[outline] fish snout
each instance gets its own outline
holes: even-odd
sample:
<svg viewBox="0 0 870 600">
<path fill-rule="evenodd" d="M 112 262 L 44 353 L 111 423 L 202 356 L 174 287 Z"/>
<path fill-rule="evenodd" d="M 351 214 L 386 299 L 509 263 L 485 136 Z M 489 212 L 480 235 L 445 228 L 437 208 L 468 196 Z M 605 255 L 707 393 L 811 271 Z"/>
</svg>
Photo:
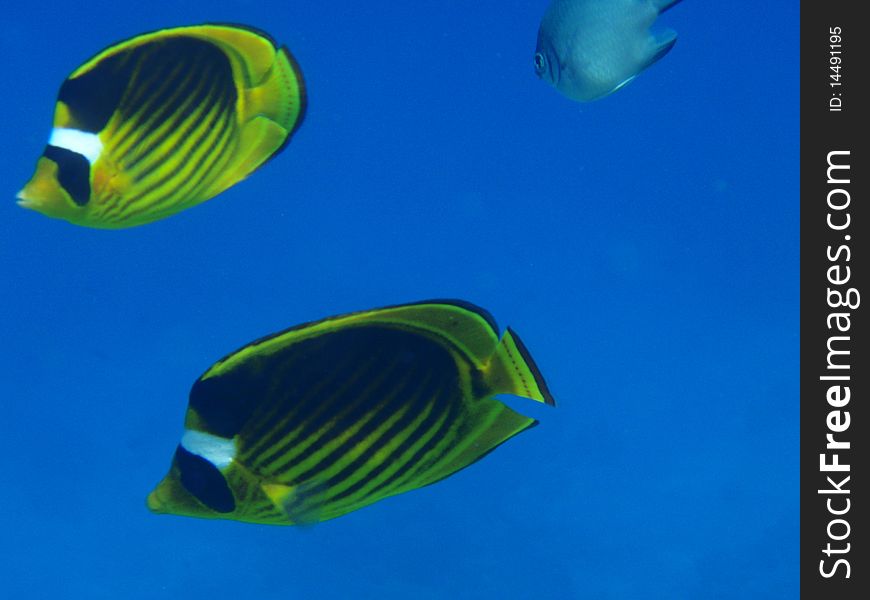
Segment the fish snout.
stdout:
<svg viewBox="0 0 870 600">
<path fill-rule="evenodd" d="M 164 503 L 159 494 L 157 488 L 148 495 L 146 503 L 148 508 L 153 512 L 158 513 L 165 513 Z"/>
<path fill-rule="evenodd" d="M 24 208 L 34 209 L 34 204 L 32 200 L 27 196 L 26 189 L 22 189 L 16 196 L 16 200 L 18 205 Z"/>
<path fill-rule="evenodd" d="M 164 514 L 171 512 L 171 500 L 173 497 L 173 486 L 174 482 L 171 480 L 171 476 L 167 476 L 157 484 L 147 497 L 146 502 L 148 509 L 155 513 Z"/>
</svg>

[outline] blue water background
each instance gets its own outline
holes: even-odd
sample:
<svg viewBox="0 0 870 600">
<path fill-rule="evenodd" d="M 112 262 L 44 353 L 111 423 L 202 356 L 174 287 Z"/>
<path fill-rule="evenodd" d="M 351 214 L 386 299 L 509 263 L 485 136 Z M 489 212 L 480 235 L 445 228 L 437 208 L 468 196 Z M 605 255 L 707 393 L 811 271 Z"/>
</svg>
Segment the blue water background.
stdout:
<svg viewBox="0 0 870 600">
<path fill-rule="evenodd" d="M 749 3 L 685 1 L 661 19 L 681 35 L 672 53 L 620 92 L 596 103 L 576 105 L 535 78 L 531 60 L 544 1 L 286 2 L 229 1 L 50 2 L 4 5 L 0 49 L 3 78 L 0 237 L 2 429 L 0 433 L 0 594 L 5 598 L 276 598 L 519 598 L 786 598 L 798 595 L 798 3 L 784 0 Z M 434 297 L 458 297 L 480 304 L 521 334 L 550 383 L 558 408 L 510 402 L 543 423 L 450 479 L 314 527 L 297 529 L 151 515 L 144 497 L 166 471 L 181 431 L 188 387 L 213 361 L 254 338 L 296 323 L 342 312 Z M 307 120 L 282 156 L 219 198 L 157 224 L 113 233 L 77 227 L 17 208 L 13 196 L 29 177 L 48 136 L 57 88 L 70 71 L 107 44 L 144 31 L 206 21 L 243 22 L 264 28 L 291 48 L 305 71 L 311 97 Z"/>
</svg>

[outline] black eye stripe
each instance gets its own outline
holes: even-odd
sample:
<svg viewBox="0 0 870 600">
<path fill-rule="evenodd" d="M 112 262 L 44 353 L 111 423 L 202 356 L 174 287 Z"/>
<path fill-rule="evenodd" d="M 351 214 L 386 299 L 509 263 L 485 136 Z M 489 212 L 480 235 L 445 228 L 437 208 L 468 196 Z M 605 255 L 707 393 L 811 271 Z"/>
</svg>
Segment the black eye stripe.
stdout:
<svg viewBox="0 0 870 600">
<path fill-rule="evenodd" d="M 42 155 L 58 164 L 58 180 L 61 186 L 66 190 L 77 205 L 84 206 L 89 202 L 91 190 L 90 185 L 90 163 L 83 155 L 64 148 L 48 145 Z"/>
<path fill-rule="evenodd" d="M 235 510 L 235 501 L 233 495 L 220 471 L 211 463 L 199 456 L 189 452 L 179 445 L 175 454 L 175 460 L 180 472 L 180 480 L 185 489 L 206 506 L 219 513 L 228 513 Z"/>
</svg>

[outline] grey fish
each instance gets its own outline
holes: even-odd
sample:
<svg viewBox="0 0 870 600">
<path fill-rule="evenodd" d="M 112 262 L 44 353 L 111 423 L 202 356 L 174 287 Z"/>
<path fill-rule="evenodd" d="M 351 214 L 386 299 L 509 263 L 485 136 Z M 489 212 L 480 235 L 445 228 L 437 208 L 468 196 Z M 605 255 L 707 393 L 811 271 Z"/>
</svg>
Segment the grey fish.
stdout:
<svg viewBox="0 0 870 600">
<path fill-rule="evenodd" d="M 580 101 L 589 101 L 603 97 L 623 87 L 645 69 L 663 57 L 676 43 L 677 33 L 668 29 L 653 35 L 649 29 L 659 15 L 681 0 L 552 0 L 540 24 L 534 61 L 536 74 L 569 98 Z"/>
</svg>

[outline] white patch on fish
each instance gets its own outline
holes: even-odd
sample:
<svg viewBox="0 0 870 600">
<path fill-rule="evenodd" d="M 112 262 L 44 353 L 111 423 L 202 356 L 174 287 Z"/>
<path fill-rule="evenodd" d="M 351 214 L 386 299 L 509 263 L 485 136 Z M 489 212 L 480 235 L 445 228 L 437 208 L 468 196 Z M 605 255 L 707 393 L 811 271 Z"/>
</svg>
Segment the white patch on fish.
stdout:
<svg viewBox="0 0 870 600">
<path fill-rule="evenodd" d="M 235 439 L 229 439 L 204 432 L 185 429 L 180 445 L 189 452 L 205 459 L 219 469 L 223 469 L 229 466 L 235 458 L 237 450 Z"/>
<path fill-rule="evenodd" d="M 103 145 L 97 134 L 69 128 L 54 128 L 48 142 L 49 145 L 69 150 L 85 157 L 92 166 L 99 157 L 103 149 Z"/>
</svg>

